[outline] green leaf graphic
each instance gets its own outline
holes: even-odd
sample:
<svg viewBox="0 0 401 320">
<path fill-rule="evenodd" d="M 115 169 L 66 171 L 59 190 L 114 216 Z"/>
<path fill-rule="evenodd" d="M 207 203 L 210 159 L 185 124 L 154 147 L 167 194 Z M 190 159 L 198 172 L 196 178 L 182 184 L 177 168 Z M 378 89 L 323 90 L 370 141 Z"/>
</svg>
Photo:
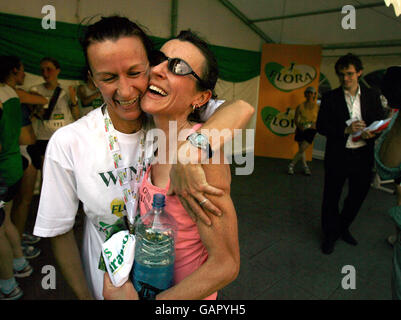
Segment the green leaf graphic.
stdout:
<svg viewBox="0 0 401 320">
<path fill-rule="evenodd" d="M 276 78 L 277 74 L 279 74 L 283 68 L 285 67 L 280 64 L 275 62 L 270 62 L 265 65 L 265 73 L 267 78 L 272 85 L 278 90 L 288 92 L 288 90 L 284 90 L 275 85 L 275 79 Z"/>
</svg>

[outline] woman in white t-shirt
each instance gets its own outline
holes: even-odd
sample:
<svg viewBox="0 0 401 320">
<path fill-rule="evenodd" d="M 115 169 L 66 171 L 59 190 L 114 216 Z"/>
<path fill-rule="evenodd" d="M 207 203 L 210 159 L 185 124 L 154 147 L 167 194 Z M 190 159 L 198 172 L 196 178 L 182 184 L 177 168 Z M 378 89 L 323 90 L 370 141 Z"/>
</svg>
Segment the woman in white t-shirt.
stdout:
<svg viewBox="0 0 401 320">
<path fill-rule="evenodd" d="M 135 183 L 140 180 L 152 156 L 144 146 L 143 114 L 139 106 L 139 100 L 148 89 L 149 75 L 149 64 L 148 57 L 152 49 L 152 43 L 145 33 L 134 23 L 125 18 L 115 16 L 104 18 L 88 27 L 83 43 L 84 53 L 93 81 L 102 94 L 105 103 L 104 107 L 98 108 L 74 123 L 57 130 L 49 142 L 45 158 L 43 184 L 34 234 L 43 237 L 52 237 L 54 255 L 59 264 L 65 278 L 79 299 L 102 299 L 103 279 L 104 273 L 98 269 L 101 246 L 112 225 L 136 200 L 126 202 L 127 197 L 119 182 L 120 173 L 124 175 L 124 186 L 127 181 L 133 189 Z M 192 209 L 203 222 L 211 223 L 206 211 L 218 214 L 222 211 L 209 201 L 201 208 L 198 203 L 208 194 L 217 196 L 222 195 L 223 191 L 208 185 L 201 165 L 183 165 L 179 163 L 172 168 L 171 190 L 178 194 L 187 207 Z M 242 101 L 237 101 L 220 108 L 202 128 L 227 129 L 244 128 L 252 115 L 253 109 L 250 105 Z M 83 240 L 82 263 L 74 236 L 73 226 L 80 199 L 83 203 L 83 207 L 86 216 Z M 222 140 L 212 141 L 212 149 L 219 149 L 222 145 Z M 181 147 L 198 149 L 185 141 Z M 111 140 L 109 132 L 114 133 Z"/>
<path fill-rule="evenodd" d="M 79 118 L 79 109 L 75 89 L 71 86 L 67 89 L 62 88 L 58 81 L 58 76 L 61 71 L 60 65 L 58 61 L 51 57 L 45 57 L 41 59 L 40 65 L 42 76 L 45 82 L 31 87 L 29 91 L 39 94 L 48 99 L 49 103 L 45 105 L 41 105 L 36 107 L 33 113 L 32 124 L 37 140 L 35 144 L 28 147 L 27 150 L 33 164 L 37 170 L 41 169 L 43 159 L 49 139 L 58 129 L 73 122 Z M 52 99 L 54 95 L 54 104 L 52 104 Z M 54 93 L 59 90 L 59 94 Z"/>
</svg>

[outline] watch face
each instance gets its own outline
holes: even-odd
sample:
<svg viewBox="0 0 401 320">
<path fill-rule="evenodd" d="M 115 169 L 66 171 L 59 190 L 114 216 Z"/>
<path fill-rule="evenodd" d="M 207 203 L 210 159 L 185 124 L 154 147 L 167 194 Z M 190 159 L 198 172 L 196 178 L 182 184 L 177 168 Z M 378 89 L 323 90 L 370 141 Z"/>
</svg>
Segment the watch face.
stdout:
<svg viewBox="0 0 401 320">
<path fill-rule="evenodd" d="M 203 146 L 205 145 L 205 137 L 199 134 L 198 134 L 195 139 L 196 139 L 197 144 Z"/>
<path fill-rule="evenodd" d="M 190 135 L 190 141 L 196 146 L 203 149 L 206 149 L 208 141 L 206 137 L 201 134 L 197 133 L 193 133 L 195 134 Z"/>
<path fill-rule="evenodd" d="M 189 140 L 192 145 L 208 152 L 208 158 L 210 158 L 213 156 L 213 152 L 209 144 L 208 138 L 205 136 L 199 133 L 196 133 L 196 132 L 190 135 L 189 135 L 187 139 Z"/>
</svg>

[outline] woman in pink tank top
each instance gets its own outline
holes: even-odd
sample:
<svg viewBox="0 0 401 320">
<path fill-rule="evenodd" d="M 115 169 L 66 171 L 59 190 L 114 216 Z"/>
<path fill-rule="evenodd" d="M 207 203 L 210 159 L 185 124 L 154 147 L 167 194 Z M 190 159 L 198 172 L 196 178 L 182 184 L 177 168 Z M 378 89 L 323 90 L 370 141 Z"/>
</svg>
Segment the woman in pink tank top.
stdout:
<svg viewBox="0 0 401 320">
<path fill-rule="evenodd" d="M 170 179 L 165 187 L 160 187 L 153 184 L 151 179 L 152 167 L 149 167 L 145 175 L 139 191 L 140 196 L 139 203 L 141 216 L 145 215 L 152 207 L 152 200 L 155 193 L 160 193 L 166 196 L 166 205 L 165 209 L 175 220 L 178 226 L 178 230 L 175 243 L 174 285 L 178 283 L 198 269 L 208 258 L 208 253 L 203 243 L 199 234 L 197 224 L 191 218 L 176 195 L 167 195 L 170 184 Z M 218 297 L 216 292 L 204 299 L 210 300 Z M 192 128 L 194 133 L 202 125 L 196 125 Z"/>
<path fill-rule="evenodd" d="M 166 210 L 178 221 L 178 230 L 176 242 L 176 257 L 173 287 L 158 294 L 156 299 L 216 299 L 218 291 L 237 277 L 240 263 L 236 212 L 230 196 L 231 173 L 228 165 L 224 163 L 224 152 L 215 153 L 213 160 L 214 164 L 202 164 L 207 181 L 212 185 L 225 191 L 223 197 L 209 196 L 202 201 L 205 203 L 211 200 L 223 213 L 221 217 L 211 216 L 212 225 L 208 226 L 201 222 L 194 222 L 176 195 L 166 197 Z M 144 111 L 152 115 L 157 128 L 162 130 L 166 137 L 166 155 L 157 155 L 159 159 L 170 159 L 170 154 L 177 151 L 170 142 L 171 121 L 175 121 L 178 136 L 186 137 L 192 132 L 199 131 L 201 124 L 191 121 L 200 107 L 206 105 L 212 94 L 217 78 L 217 65 L 206 44 L 190 31 L 184 31 L 175 39 L 168 41 L 154 57 L 154 66 L 151 71 L 149 88 L 141 101 L 141 106 Z M 155 192 L 167 194 L 170 182 L 169 175 L 172 163 L 155 163 L 149 169 L 140 188 L 140 202 L 141 214 L 145 214 L 151 206 L 150 200 Z M 189 146 L 195 154 L 204 160 L 209 156 L 208 151 Z"/>
<path fill-rule="evenodd" d="M 178 229 L 175 247 L 176 255 L 173 287 L 157 294 L 156 299 L 192 300 L 197 299 L 216 299 L 219 290 L 234 280 L 238 276 L 240 262 L 237 221 L 235 209 L 230 196 L 231 175 L 229 166 L 224 163 L 224 152 L 216 152 L 213 156 L 210 148 L 200 149 L 188 143 L 183 144 L 178 153 L 178 161 L 189 155 L 194 159 L 205 161 L 202 167 L 209 184 L 224 191 L 222 196 L 208 195 L 198 203 L 205 209 L 212 203 L 218 207 L 222 213 L 220 217 L 213 215 L 208 216 L 213 224 L 209 226 L 200 221 L 193 221 L 177 195 L 167 195 L 170 184 L 171 163 L 162 163 L 162 159 L 170 159 L 170 155 L 176 155 L 177 147 L 170 139 L 176 139 L 175 134 L 184 138 L 199 129 L 201 125 L 191 120 L 192 115 L 209 101 L 216 83 L 218 74 L 216 60 L 205 42 L 189 31 L 182 31 L 178 37 L 165 43 L 160 51 L 154 52 L 148 90 L 141 99 L 141 109 L 152 116 L 157 128 L 163 132 L 166 138 L 166 148 L 159 146 L 156 161 L 147 171 L 140 188 L 140 211 L 143 216 L 151 207 L 151 201 L 155 192 L 166 195 L 166 211 L 174 217 L 178 224 Z M 112 289 L 120 298 L 139 299 L 131 282 L 127 281 L 122 287 Z M 174 124 L 174 133 L 169 131 Z M 162 154 L 163 148 L 167 154 Z M 193 202 L 199 202 L 194 197 Z"/>
</svg>

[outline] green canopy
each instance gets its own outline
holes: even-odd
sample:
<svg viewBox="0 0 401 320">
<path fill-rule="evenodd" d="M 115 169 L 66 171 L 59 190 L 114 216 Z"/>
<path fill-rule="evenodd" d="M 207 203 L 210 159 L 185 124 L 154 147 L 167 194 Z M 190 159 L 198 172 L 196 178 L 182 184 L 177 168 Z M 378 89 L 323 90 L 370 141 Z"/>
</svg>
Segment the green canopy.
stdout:
<svg viewBox="0 0 401 320">
<path fill-rule="evenodd" d="M 26 71 L 40 76 L 40 70 L 39 63 L 42 57 L 49 56 L 55 58 L 61 63 L 61 72 L 59 76 L 62 79 L 83 79 L 83 72 L 85 68 L 84 56 L 78 40 L 80 35 L 85 31 L 85 27 L 80 25 L 62 22 L 56 22 L 56 29 L 46 29 L 42 28 L 42 19 L 16 15 L 0 13 L 0 55 L 16 55 L 23 61 Z M 217 58 L 219 66 L 220 74 L 219 78 L 231 82 L 240 82 L 248 80 L 260 74 L 260 67 L 261 53 L 253 51 L 243 50 L 211 45 L 211 49 L 215 54 Z M 160 48 L 167 39 L 155 37 L 151 37 L 156 48 Z"/>
</svg>

